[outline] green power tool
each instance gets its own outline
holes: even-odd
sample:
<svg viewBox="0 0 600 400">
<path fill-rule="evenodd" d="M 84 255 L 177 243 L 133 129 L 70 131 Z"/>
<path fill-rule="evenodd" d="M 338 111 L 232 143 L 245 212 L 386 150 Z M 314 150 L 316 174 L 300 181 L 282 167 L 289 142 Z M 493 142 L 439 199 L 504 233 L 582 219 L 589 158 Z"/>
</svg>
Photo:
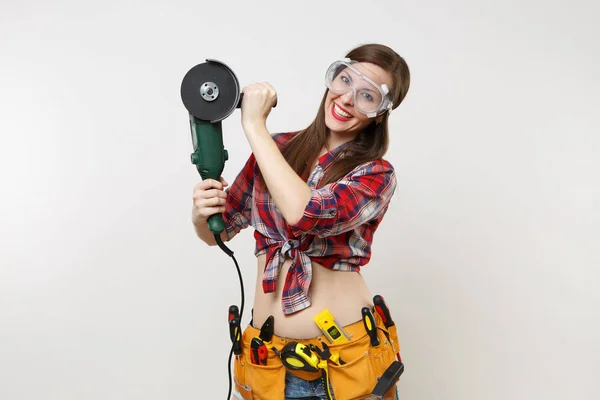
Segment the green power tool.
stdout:
<svg viewBox="0 0 600 400">
<path fill-rule="evenodd" d="M 188 110 L 192 141 L 194 151 L 191 155 L 191 161 L 196 167 L 202 179 L 213 179 L 219 181 L 223 171 L 225 162 L 228 158 L 228 154 L 223 144 L 222 121 L 233 113 L 235 109 L 241 106 L 242 95 L 237 77 L 227 65 L 220 61 L 206 58 L 206 62 L 196 65 L 187 72 L 181 84 L 181 96 L 184 106 Z M 214 214 L 208 218 L 208 227 L 216 237 L 225 229 L 224 222 L 221 214 Z"/>
<path fill-rule="evenodd" d="M 228 154 L 224 147 L 223 140 L 222 121 L 233 113 L 235 109 L 241 106 L 242 95 L 237 78 L 231 69 L 222 62 L 212 59 L 206 59 L 205 63 L 198 64 L 189 70 L 184 77 L 180 87 L 182 101 L 189 114 L 189 120 L 194 151 L 191 155 L 191 161 L 196 167 L 202 179 L 210 179 L 219 180 L 224 169 L 224 165 L 228 158 Z M 214 235 L 217 244 L 233 261 L 236 267 L 240 284 L 241 296 L 241 305 L 238 319 L 241 323 L 243 315 L 245 299 L 243 279 L 239 265 L 232 251 L 221 241 L 221 234 L 226 228 L 221 214 L 213 214 L 208 219 L 208 227 Z M 232 387 L 231 360 L 235 349 L 235 341 L 230 350 L 228 366 L 229 378 L 229 391 L 226 399 L 231 399 Z"/>
</svg>

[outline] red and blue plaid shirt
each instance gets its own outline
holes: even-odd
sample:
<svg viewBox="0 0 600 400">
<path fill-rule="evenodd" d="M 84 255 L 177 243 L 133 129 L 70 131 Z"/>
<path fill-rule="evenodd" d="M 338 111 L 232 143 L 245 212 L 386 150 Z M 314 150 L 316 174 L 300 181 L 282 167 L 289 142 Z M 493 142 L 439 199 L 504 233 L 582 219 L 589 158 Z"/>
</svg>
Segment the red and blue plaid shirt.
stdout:
<svg viewBox="0 0 600 400">
<path fill-rule="evenodd" d="M 304 211 L 303 217 L 294 225 L 289 225 L 278 210 L 267 190 L 259 188 L 254 182 L 259 168 L 252 153 L 241 171 L 227 191 L 226 211 L 223 215 L 229 240 L 249 224 L 255 228 L 254 236 L 256 240 L 255 255 L 266 254 L 266 262 L 262 284 L 264 293 L 275 292 L 280 269 L 287 257 L 293 260 L 287 274 L 283 292 L 282 307 L 285 314 L 297 312 L 310 306 L 309 288 L 312 278 L 312 260 L 330 269 L 346 271 L 359 271 L 370 259 L 373 236 L 385 213 L 396 186 L 396 178 L 392 165 L 384 160 L 376 160 L 357 167 L 338 181 L 320 187 L 320 182 L 337 154 L 347 143 L 318 158 L 318 163 L 306 182 L 312 190 L 312 196 Z M 280 149 L 295 133 L 283 133 L 272 136 Z"/>
</svg>

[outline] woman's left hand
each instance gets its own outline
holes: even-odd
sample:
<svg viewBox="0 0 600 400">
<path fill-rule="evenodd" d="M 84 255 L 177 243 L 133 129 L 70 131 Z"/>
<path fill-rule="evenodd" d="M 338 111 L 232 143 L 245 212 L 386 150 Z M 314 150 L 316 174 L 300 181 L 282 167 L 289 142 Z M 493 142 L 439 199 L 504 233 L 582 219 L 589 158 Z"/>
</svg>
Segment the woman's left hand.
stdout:
<svg viewBox="0 0 600 400">
<path fill-rule="evenodd" d="M 256 126 L 266 125 L 266 120 L 272 108 L 276 102 L 277 95 L 275 90 L 268 82 L 264 82 L 260 83 L 257 83 L 246 86 L 242 89 L 243 97 L 241 106 L 242 124 L 245 131 Z"/>
</svg>

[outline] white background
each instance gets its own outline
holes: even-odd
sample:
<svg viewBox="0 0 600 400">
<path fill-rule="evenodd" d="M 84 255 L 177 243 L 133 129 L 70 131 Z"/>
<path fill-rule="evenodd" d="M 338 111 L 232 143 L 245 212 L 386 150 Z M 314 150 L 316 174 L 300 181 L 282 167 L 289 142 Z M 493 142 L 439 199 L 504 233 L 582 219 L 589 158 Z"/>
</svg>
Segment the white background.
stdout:
<svg viewBox="0 0 600 400">
<path fill-rule="evenodd" d="M 386 43 L 406 58 L 412 73 L 412 85 L 405 102 L 391 115 L 391 145 L 387 158 L 398 171 L 399 187 L 388 213 L 375 237 L 373 261 L 363 270 L 372 292 L 384 294 L 398 323 L 406 370 L 400 385 L 401 399 L 599 399 L 600 346 L 599 311 L 600 178 L 598 4 L 591 1 L 345 1 L 341 2 L 225 1 L 1 1 L 0 19 L 0 400 L 108 399 L 202 399 L 227 397 L 228 305 L 239 303 L 237 275 L 230 259 L 196 239 L 190 220 L 192 188 L 200 179 L 189 158 L 192 149 L 187 116 L 179 95 L 181 79 L 190 68 L 210 57 L 226 62 L 244 85 L 257 81 L 271 81 L 280 99 L 267 124 L 272 133 L 304 128 L 313 118 L 324 90 L 323 78 L 326 67 L 356 45 L 368 42 Z M 237 111 L 224 122 L 225 142 L 230 154 L 223 176 L 231 182 L 250 153 Z M 249 310 L 256 267 L 250 228 L 230 243 L 243 268 Z"/>
</svg>

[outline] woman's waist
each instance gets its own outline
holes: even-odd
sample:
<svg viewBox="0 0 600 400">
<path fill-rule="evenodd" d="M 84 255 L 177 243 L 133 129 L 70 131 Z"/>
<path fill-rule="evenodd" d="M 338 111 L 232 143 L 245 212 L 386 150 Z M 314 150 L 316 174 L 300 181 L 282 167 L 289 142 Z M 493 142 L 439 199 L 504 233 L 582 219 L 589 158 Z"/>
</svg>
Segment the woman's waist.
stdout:
<svg viewBox="0 0 600 400">
<path fill-rule="evenodd" d="M 253 326 L 260 327 L 269 316 L 273 315 L 275 323 L 274 327 L 275 333 L 281 336 L 301 339 L 318 336 L 322 332 L 313 319 L 324 310 L 328 310 L 333 316 L 336 323 L 345 326 L 362 319 L 361 308 L 367 306 L 372 306 L 372 297 L 360 272 L 339 271 L 328 269 L 317 262 L 312 262 L 312 279 L 309 291 L 310 301 L 310 307 L 292 314 L 284 314 L 282 307 L 282 298 L 286 275 L 291 264 L 291 260 L 286 260 L 281 268 L 275 292 L 264 294 L 262 284 L 265 261 L 265 256 L 257 256 L 258 265 L 253 316 Z"/>
</svg>

